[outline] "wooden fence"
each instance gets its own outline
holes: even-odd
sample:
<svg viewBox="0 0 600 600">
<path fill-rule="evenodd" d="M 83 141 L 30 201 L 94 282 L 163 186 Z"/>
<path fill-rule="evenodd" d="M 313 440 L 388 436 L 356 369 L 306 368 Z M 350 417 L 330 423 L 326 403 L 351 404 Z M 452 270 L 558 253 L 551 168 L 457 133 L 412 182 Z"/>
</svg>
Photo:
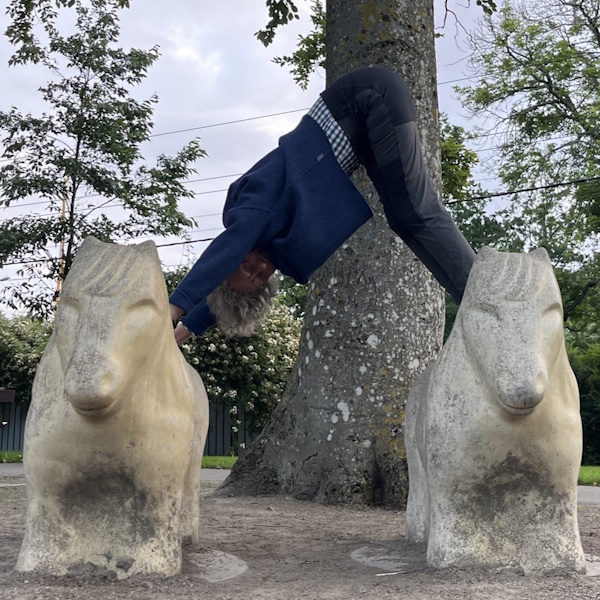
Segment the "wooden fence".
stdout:
<svg viewBox="0 0 600 600">
<path fill-rule="evenodd" d="M 224 456 L 237 453 L 238 448 L 249 445 L 254 437 L 249 431 L 250 425 L 249 417 L 241 405 L 238 409 L 238 414 L 235 418 L 240 420 L 240 425 L 236 424 L 237 432 L 232 431 L 233 420 L 228 408 L 221 405 L 210 406 L 210 412 L 209 428 L 204 455 L 209 456 Z M 3 394 L 0 389 L 0 451 L 22 451 L 23 447 L 27 406 L 8 400 L 8 394 Z"/>
</svg>

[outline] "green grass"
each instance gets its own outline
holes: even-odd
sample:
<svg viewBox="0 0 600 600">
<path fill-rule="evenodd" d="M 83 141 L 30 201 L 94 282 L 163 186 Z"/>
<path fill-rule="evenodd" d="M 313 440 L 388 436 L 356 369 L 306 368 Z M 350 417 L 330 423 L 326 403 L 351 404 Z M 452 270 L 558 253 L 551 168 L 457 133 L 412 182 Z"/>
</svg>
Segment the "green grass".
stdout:
<svg viewBox="0 0 600 600">
<path fill-rule="evenodd" d="M 0 463 L 15 463 L 22 462 L 22 452 L 14 452 L 0 451 Z"/>
<path fill-rule="evenodd" d="M 202 468 L 211 469 L 231 469 L 237 460 L 238 457 L 232 456 L 204 456 L 202 462 Z"/>
<path fill-rule="evenodd" d="M 600 485 L 600 466 L 582 466 L 580 470 L 579 481 L 579 485 Z"/>
<path fill-rule="evenodd" d="M 204 456 L 202 462 L 202 468 L 211 469 L 231 469 L 237 460 L 237 457 L 231 456 Z M 11 463 L 22 462 L 22 452 L 12 452 L 0 451 L 0 463 Z"/>
<path fill-rule="evenodd" d="M 237 460 L 236 456 L 204 456 L 202 462 L 202 468 L 211 469 L 231 469 Z M 600 485 L 600 466 L 581 466 L 578 485 Z M 10 452 L 0 451 L 0 463 L 5 463 L 22 462 L 22 452 Z"/>
</svg>

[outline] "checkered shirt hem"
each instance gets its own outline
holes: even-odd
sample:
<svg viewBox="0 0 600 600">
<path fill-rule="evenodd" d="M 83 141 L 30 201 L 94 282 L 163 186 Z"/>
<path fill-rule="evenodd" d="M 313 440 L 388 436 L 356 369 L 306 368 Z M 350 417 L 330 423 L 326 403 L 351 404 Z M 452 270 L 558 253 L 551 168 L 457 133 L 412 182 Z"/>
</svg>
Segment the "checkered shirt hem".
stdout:
<svg viewBox="0 0 600 600">
<path fill-rule="evenodd" d="M 348 139 L 340 126 L 334 118 L 325 103 L 320 96 L 308 112 L 308 116 L 314 119 L 324 132 L 327 137 L 332 148 L 335 156 L 342 169 L 349 175 L 359 166 L 359 162 Z"/>
</svg>

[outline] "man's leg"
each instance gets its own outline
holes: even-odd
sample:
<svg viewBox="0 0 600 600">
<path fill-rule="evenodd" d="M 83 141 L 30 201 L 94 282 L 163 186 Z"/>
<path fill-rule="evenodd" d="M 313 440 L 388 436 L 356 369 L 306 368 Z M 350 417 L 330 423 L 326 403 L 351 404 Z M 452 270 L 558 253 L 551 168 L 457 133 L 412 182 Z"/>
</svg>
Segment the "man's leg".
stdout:
<svg viewBox="0 0 600 600">
<path fill-rule="evenodd" d="M 449 214 L 441 205 L 425 169 L 420 145 L 412 100 L 407 86 L 398 75 L 383 69 L 374 68 L 357 71 L 338 80 L 323 93 L 323 98 L 334 116 L 345 132 L 378 191 L 390 226 L 405 242 L 458 303 L 461 299 L 475 254 Z"/>
</svg>

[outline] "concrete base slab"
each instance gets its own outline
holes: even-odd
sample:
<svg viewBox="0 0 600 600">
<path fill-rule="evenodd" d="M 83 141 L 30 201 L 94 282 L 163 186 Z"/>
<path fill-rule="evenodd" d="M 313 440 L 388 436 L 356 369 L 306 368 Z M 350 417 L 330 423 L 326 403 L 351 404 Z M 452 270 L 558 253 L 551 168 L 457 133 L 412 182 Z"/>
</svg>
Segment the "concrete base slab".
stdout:
<svg viewBox="0 0 600 600">
<path fill-rule="evenodd" d="M 397 540 L 393 540 L 379 544 L 375 544 L 362 547 L 352 552 L 350 555 L 352 559 L 366 566 L 381 570 L 384 573 L 379 573 L 375 576 L 395 575 L 429 569 L 426 562 L 426 550 L 424 545 L 409 544 L 406 540 L 400 538 Z"/>
<path fill-rule="evenodd" d="M 207 550 L 202 552 L 192 553 L 183 556 L 185 561 L 188 565 L 186 570 L 191 570 L 194 575 L 211 583 L 220 582 L 234 578 L 244 573 L 248 567 L 246 562 L 233 555 L 214 550 Z"/>
<path fill-rule="evenodd" d="M 394 575 L 428 569 L 426 562 L 424 546 L 407 544 L 403 539 L 399 539 L 378 545 L 371 545 L 362 547 L 352 552 L 350 556 L 354 560 L 366 566 L 378 569 L 384 572 L 375 576 Z M 586 555 L 586 577 L 600 577 L 600 556 Z"/>
</svg>

